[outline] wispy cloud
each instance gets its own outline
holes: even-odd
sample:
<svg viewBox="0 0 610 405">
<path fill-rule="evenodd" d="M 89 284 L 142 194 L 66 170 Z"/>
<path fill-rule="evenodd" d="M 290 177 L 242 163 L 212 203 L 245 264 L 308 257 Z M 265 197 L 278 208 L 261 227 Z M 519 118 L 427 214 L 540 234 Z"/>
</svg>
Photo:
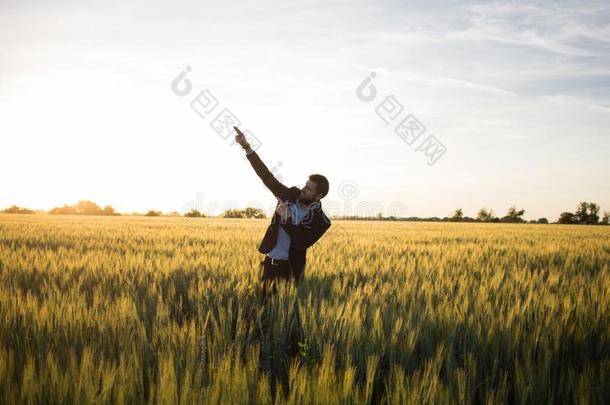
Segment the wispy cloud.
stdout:
<svg viewBox="0 0 610 405">
<path fill-rule="evenodd" d="M 587 108 L 588 107 L 595 110 L 600 111 L 607 113 L 610 113 L 610 107 L 606 107 L 592 104 L 587 104 Z"/>
</svg>

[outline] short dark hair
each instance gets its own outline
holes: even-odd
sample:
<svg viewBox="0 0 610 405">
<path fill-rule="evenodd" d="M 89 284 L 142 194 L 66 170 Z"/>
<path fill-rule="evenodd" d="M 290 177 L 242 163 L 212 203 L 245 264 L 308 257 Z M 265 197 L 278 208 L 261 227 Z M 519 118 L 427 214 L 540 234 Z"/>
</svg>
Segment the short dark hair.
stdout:
<svg viewBox="0 0 610 405">
<path fill-rule="evenodd" d="M 326 196 L 329 190 L 329 183 L 326 177 L 322 175 L 318 174 L 313 174 L 309 176 L 309 179 L 317 184 L 317 194 L 321 194 L 322 198 Z"/>
</svg>

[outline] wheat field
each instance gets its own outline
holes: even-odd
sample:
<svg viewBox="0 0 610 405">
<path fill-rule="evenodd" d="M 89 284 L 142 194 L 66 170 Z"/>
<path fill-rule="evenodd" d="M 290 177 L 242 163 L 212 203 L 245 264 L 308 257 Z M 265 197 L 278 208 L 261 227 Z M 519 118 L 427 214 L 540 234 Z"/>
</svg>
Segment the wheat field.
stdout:
<svg viewBox="0 0 610 405">
<path fill-rule="evenodd" d="M 0 214 L 0 403 L 167 403 L 207 403 L 386 404 L 456 403 L 479 404 L 607 403 L 610 399 L 610 227 L 585 226 L 335 221 L 330 229 L 309 251 L 304 281 L 298 288 L 282 282 L 266 305 L 259 304 L 262 255 L 256 249 L 269 220 L 61 216 Z"/>
</svg>

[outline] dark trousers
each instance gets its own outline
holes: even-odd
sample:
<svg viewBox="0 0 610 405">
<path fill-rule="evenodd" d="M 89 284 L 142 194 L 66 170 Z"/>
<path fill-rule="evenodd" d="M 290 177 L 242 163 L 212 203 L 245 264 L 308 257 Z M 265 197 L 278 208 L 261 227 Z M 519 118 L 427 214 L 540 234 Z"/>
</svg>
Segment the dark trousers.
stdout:
<svg viewBox="0 0 610 405">
<path fill-rule="evenodd" d="M 268 294 L 275 294 L 277 290 L 276 286 L 279 281 L 288 281 L 292 280 L 296 283 L 300 282 L 301 277 L 294 272 L 289 262 L 277 263 L 274 264 L 269 256 L 265 256 L 265 260 L 261 261 L 262 272 L 261 281 L 263 284 L 263 291 L 261 300 L 263 303 Z"/>
</svg>

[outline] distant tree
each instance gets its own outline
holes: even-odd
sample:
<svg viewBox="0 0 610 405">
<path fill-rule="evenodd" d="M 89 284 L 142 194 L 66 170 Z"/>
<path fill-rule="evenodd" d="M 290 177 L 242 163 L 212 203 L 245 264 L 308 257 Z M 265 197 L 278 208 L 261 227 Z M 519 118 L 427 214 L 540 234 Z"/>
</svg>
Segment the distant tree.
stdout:
<svg viewBox="0 0 610 405">
<path fill-rule="evenodd" d="M 526 211 L 522 209 L 518 210 L 515 206 L 513 206 L 508 209 L 507 214 L 507 215 L 501 218 L 500 221 L 503 222 L 516 223 L 520 223 L 525 222 L 522 217 Z"/>
<path fill-rule="evenodd" d="M 591 202 L 589 202 L 588 206 L 589 210 L 589 214 L 587 218 L 587 223 L 592 224 L 597 224 L 599 221 L 599 216 L 600 206 L 595 203 Z"/>
<path fill-rule="evenodd" d="M 182 215 L 178 212 L 176 211 L 172 211 L 168 213 L 167 212 L 166 216 L 171 217 L 178 217 Z"/>
<path fill-rule="evenodd" d="M 542 224 L 548 224 L 548 219 L 544 217 L 537 219 L 537 223 Z"/>
<path fill-rule="evenodd" d="M 451 218 L 449 219 L 452 221 L 458 222 L 463 220 L 464 216 L 463 214 L 463 210 L 460 208 L 459 208 L 455 210 Z"/>
<path fill-rule="evenodd" d="M 600 207 L 596 203 L 590 202 L 580 202 L 575 213 L 575 216 L 578 223 L 583 224 L 597 224 L 599 221 L 599 215 Z"/>
<path fill-rule="evenodd" d="M 11 214 L 33 214 L 34 212 L 33 210 L 26 208 L 19 207 L 15 205 L 11 206 L 1 211 L 1 212 Z"/>
<path fill-rule="evenodd" d="M 79 214 L 91 214 L 95 215 L 96 214 L 100 214 L 102 210 L 101 209 L 97 204 L 92 201 L 86 200 L 82 200 L 77 203 L 76 208 L 76 212 Z"/>
<path fill-rule="evenodd" d="M 161 216 L 161 211 L 158 211 L 150 210 L 144 215 L 150 217 L 154 217 Z"/>
<path fill-rule="evenodd" d="M 48 211 L 50 214 L 71 215 L 79 214 L 80 215 L 119 215 L 112 206 L 106 205 L 103 210 L 95 203 L 91 201 L 87 200 L 81 200 L 75 205 L 70 205 L 64 204 L 63 207 L 55 207 Z"/>
<path fill-rule="evenodd" d="M 244 218 L 244 213 L 242 210 L 236 209 L 228 209 L 224 211 L 223 216 L 223 217 L 228 218 Z"/>
<path fill-rule="evenodd" d="M 63 207 L 55 207 L 50 210 L 49 209 L 49 214 L 58 215 L 72 215 L 77 214 L 77 211 L 75 206 L 70 206 L 64 203 Z"/>
<path fill-rule="evenodd" d="M 244 209 L 244 216 L 247 218 L 257 218 L 255 219 L 265 218 L 265 215 L 262 209 L 256 208 L 248 207 Z"/>
<path fill-rule="evenodd" d="M 516 210 L 518 209 L 514 206 L 513 206 L 508 209 L 508 216 L 517 220 L 522 219 L 521 217 L 524 215 L 525 211 L 524 209 Z"/>
<path fill-rule="evenodd" d="M 116 211 L 115 210 L 112 206 L 108 205 L 106 205 L 103 209 L 102 211 L 104 215 L 117 215 Z"/>
<path fill-rule="evenodd" d="M 578 222 L 578 218 L 573 213 L 569 212 L 565 212 L 561 213 L 559 218 L 557 222 L 561 224 L 577 224 Z"/>
<path fill-rule="evenodd" d="M 584 223 L 587 219 L 588 215 L 588 203 L 586 202 L 580 202 L 575 212 L 575 218 L 576 222 L 580 223 Z"/>
<path fill-rule="evenodd" d="M 578 218 L 578 222 L 582 224 L 597 224 L 599 221 L 599 205 L 591 202 L 588 203 L 583 201 L 578 205 L 578 209 L 576 211 L 576 215 Z"/>
<path fill-rule="evenodd" d="M 606 211 L 604 211 L 604 214 L 601 223 L 608 225 L 610 222 L 610 212 Z"/>
<path fill-rule="evenodd" d="M 193 208 L 183 216 L 188 217 L 193 217 L 195 218 L 204 217 L 206 216 L 199 211 Z"/>
<path fill-rule="evenodd" d="M 478 221 L 487 222 L 492 222 L 496 221 L 497 218 L 493 215 L 493 210 L 489 210 L 485 208 L 481 208 L 477 215 L 477 219 Z"/>
<path fill-rule="evenodd" d="M 238 209 L 229 209 L 224 211 L 223 217 L 228 218 L 265 218 L 265 214 L 261 209 L 257 208 L 248 207 L 242 210 Z"/>
</svg>

